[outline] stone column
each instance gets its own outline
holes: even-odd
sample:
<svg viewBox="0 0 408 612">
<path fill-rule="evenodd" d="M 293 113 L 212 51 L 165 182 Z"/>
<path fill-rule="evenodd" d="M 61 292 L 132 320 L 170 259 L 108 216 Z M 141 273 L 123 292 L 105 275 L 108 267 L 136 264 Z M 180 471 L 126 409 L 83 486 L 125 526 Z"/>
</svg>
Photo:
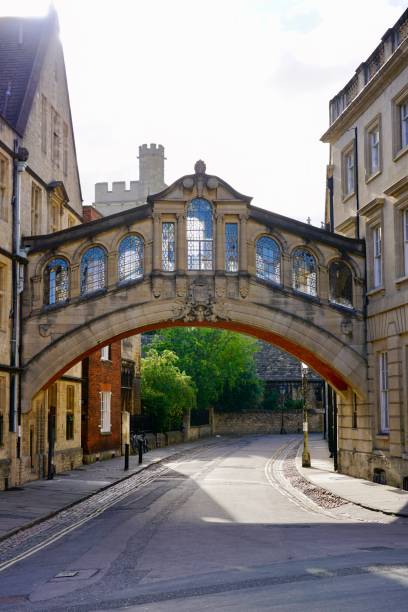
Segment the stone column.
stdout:
<svg viewBox="0 0 408 612">
<path fill-rule="evenodd" d="M 216 254 L 215 269 L 217 271 L 221 271 L 225 270 L 224 256 L 224 252 L 223 219 L 223 215 L 218 213 L 215 215 L 216 223 L 216 235 L 215 256 Z"/>
<path fill-rule="evenodd" d="M 159 272 L 161 267 L 160 264 L 161 237 L 160 232 L 160 213 L 153 213 L 153 264 L 152 269 L 153 267 L 153 273 Z"/>
<path fill-rule="evenodd" d="M 177 251 L 176 268 L 178 274 L 184 274 L 186 269 L 186 217 L 185 213 L 177 213 L 177 236 L 176 249 Z"/>
<path fill-rule="evenodd" d="M 247 221 L 248 217 L 247 214 L 240 214 L 239 219 L 240 217 L 240 229 L 239 252 L 239 268 L 240 272 L 247 273 L 248 264 L 247 263 Z"/>
</svg>

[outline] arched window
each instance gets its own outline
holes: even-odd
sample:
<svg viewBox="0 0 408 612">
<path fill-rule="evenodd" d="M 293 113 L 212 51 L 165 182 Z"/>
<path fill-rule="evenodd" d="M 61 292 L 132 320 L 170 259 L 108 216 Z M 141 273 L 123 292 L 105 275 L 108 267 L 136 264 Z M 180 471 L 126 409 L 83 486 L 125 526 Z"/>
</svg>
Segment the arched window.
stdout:
<svg viewBox="0 0 408 612">
<path fill-rule="evenodd" d="M 187 248 L 188 270 L 213 270 L 213 224 L 212 205 L 207 200 L 200 198 L 196 198 L 190 203 L 187 213 Z"/>
<path fill-rule="evenodd" d="M 306 250 L 299 248 L 293 252 L 292 269 L 292 285 L 295 290 L 313 296 L 317 296 L 317 268 L 316 261 L 313 255 Z"/>
<path fill-rule="evenodd" d="M 119 282 L 125 282 L 135 280 L 143 276 L 143 240 L 138 236 L 131 235 L 127 236 L 120 242 L 118 252 L 118 278 Z"/>
<path fill-rule="evenodd" d="M 278 243 L 270 237 L 264 236 L 257 240 L 256 245 L 256 274 L 259 278 L 277 283 L 281 283 L 281 253 Z"/>
<path fill-rule="evenodd" d="M 45 270 L 45 276 L 44 280 L 45 286 L 45 291 L 44 300 L 46 304 L 53 305 L 64 302 L 69 298 L 69 269 L 68 262 L 62 258 L 55 258 L 48 263 Z"/>
<path fill-rule="evenodd" d="M 343 262 L 339 260 L 331 262 L 329 269 L 330 301 L 343 306 L 351 308 L 353 307 L 353 287 L 352 274 L 350 268 Z"/>
<path fill-rule="evenodd" d="M 105 288 L 105 283 L 106 273 L 105 269 L 106 265 L 106 258 L 104 250 L 100 247 L 92 247 L 86 251 L 81 260 L 81 280 L 80 285 L 81 291 L 81 295 L 89 294 L 98 290 Z"/>
</svg>

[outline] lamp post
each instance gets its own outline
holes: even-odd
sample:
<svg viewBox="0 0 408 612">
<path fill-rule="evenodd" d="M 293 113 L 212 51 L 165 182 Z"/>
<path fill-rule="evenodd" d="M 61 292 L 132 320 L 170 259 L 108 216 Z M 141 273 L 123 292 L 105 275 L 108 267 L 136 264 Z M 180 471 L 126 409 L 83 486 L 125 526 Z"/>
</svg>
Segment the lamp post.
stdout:
<svg viewBox="0 0 408 612">
<path fill-rule="evenodd" d="M 302 467 L 311 467 L 311 463 L 310 454 L 308 446 L 308 414 L 307 410 L 308 406 L 308 366 L 302 362 L 301 364 L 302 384 L 303 408 L 303 442 L 302 463 Z"/>
</svg>

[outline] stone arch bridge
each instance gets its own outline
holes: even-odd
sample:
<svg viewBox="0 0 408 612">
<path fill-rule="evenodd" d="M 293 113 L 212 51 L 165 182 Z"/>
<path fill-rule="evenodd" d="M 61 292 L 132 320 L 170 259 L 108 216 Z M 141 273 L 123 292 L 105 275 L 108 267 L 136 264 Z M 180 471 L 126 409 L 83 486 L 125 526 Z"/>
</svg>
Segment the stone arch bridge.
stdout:
<svg viewBox="0 0 408 612">
<path fill-rule="evenodd" d="M 156 328 L 179 325 L 215 326 L 251 334 L 278 346 L 310 365 L 346 399 L 352 390 L 363 400 L 366 396 L 366 374 L 364 312 L 365 257 L 363 241 L 346 238 L 295 220 L 252 206 L 250 198 L 239 193 L 220 178 L 207 174 L 204 163 L 196 162 L 195 174 L 184 176 L 160 193 L 150 196 L 145 205 L 49 235 L 29 237 L 24 240 L 28 258 L 27 275 L 23 297 L 22 410 L 28 412 L 35 395 L 89 353 L 117 339 Z"/>
</svg>

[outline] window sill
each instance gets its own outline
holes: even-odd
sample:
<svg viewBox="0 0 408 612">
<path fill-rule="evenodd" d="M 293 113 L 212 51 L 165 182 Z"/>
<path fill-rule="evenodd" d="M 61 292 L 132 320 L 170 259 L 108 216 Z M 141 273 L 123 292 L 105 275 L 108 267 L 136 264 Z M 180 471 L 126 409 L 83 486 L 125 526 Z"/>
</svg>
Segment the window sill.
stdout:
<svg viewBox="0 0 408 612">
<path fill-rule="evenodd" d="M 347 194 L 343 194 L 342 199 L 342 200 L 344 204 L 354 197 L 356 196 L 355 191 L 354 191 Z"/>
<path fill-rule="evenodd" d="M 104 289 L 100 289 L 80 295 L 79 298 L 80 301 L 84 301 L 90 299 L 97 298 L 95 297 L 100 297 L 106 294 L 108 290 L 106 289 L 108 288 L 102 288 Z"/>
<path fill-rule="evenodd" d="M 385 291 L 385 287 L 384 286 L 380 286 L 370 290 L 366 292 L 367 297 L 372 297 L 378 294 L 384 295 Z"/>
<path fill-rule="evenodd" d="M 393 158 L 393 161 L 396 162 L 406 154 L 408 153 L 408 145 L 396 152 Z"/>
<path fill-rule="evenodd" d="M 349 306 L 343 305 L 332 300 L 329 300 L 329 305 L 343 312 L 352 314 L 356 314 L 356 310 L 353 305 Z"/>
<path fill-rule="evenodd" d="M 375 437 L 378 439 L 382 439 L 387 440 L 389 439 L 389 432 L 378 432 Z M 381 450 L 377 450 L 376 454 L 382 454 L 382 452 Z M 375 452 L 374 450 L 373 452 Z"/>
<path fill-rule="evenodd" d="M 292 291 L 294 295 L 304 298 L 305 298 L 316 303 L 320 303 L 320 299 L 318 295 L 313 295 L 303 292 L 292 287 Z"/>
<path fill-rule="evenodd" d="M 400 285 L 408 284 L 408 275 L 405 276 L 401 277 L 400 277 L 395 280 L 395 284 L 397 285 L 398 289 Z"/>
<path fill-rule="evenodd" d="M 70 303 L 70 299 L 68 297 L 66 300 L 59 302 L 55 304 L 47 304 L 43 305 L 43 310 L 48 311 L 52 311 L 66 306 Z"/>
<path fill-rule="evenodd" d="M 382 169 L 379 169 L 374 173 L 366 176 L 365 182 L 368 184 L 380 175 L 382 174 Z"/>
<path fill-rule="evenodd" d="M 105 436 L 109 436 L 113 433 L 110 431 L 100 431 L 100 435 Z"/>
</svg>

